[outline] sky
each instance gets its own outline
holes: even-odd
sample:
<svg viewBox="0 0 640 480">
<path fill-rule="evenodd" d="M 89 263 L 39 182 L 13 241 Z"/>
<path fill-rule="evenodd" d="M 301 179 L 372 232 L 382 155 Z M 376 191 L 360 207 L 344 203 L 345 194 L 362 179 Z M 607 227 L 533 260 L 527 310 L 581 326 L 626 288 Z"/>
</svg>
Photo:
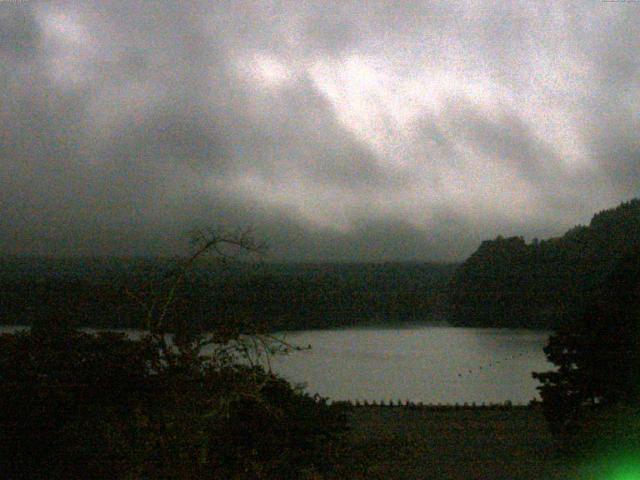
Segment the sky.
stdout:
<svg viewBox="0 0 640 480">
<path fill-rule="evenodd" d="M 629 1 L 524 1 L 520 2 L 332 1 L 113 1 L 41 2 L 29 0 L 0 0 L 0 254 L 71 255 L 168 255 L 183 250 L 189 229 L 211 226 L 222 229 L 253 227 L 256 236 L 269 245 L 269 259 L 289 261 L 460 261 L 474 251 L 483 239 L 519 234 L 528 239 L 558 236 L 574 225 L 588 223 L 594 213 L 640 195 L 640 3 Z"/>
</svg>

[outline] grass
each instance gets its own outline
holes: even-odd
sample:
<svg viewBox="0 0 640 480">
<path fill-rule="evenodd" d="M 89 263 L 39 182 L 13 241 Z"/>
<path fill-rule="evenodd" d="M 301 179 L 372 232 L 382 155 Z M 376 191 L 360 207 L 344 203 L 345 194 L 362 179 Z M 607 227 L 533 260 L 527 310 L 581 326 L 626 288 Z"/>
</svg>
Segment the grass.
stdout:
<svg viewBox="0 0 640 480">
<path fill-rule="evenodd" d="M 576 469 L 560 454 L 538 408 L 433 410 L 426 408 L 386 407 L 356 407 L 351 414 L 350 448 L 343 455 L 341 477 L 356 479 L 432 479 L 441 480 L 456 479 L 526 480 L 581 479 Z"/>
</svg>

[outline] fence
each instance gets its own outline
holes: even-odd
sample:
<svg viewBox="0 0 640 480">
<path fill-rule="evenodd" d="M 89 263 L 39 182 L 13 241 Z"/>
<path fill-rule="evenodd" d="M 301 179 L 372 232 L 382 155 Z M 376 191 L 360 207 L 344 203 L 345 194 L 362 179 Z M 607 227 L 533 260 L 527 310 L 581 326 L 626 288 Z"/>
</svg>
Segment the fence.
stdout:
<svg viewBox="0 0 640 480">
<path fill-rule="evenodd" d="M 414 402 L 409 400 L 404 401 L 400 400 L 395 401 L 391 400 L 372 401 L 355 399 L 357 400 L 332 401 L 332 404 L 346 406 L 352 408 L 363 408 L 367 407 L 388 408 L 403 408 L 418 409 L 434 411 L 465 410 L 480 409 L 506 410 L 515 409 L 523 409 L 536 407 L 540 402 L 533 400 L 526 404 L 514 404 L 510 401 L 506 401 L 501 403 L 479 403 L 473 402 L 457 403 L 451 404 Z"/>
</svg>

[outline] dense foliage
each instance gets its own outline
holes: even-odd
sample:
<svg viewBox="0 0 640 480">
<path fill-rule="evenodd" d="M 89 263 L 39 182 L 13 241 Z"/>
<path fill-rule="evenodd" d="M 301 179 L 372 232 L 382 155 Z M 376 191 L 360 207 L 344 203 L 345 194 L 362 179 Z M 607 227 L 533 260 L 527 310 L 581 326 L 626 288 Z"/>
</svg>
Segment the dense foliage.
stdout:
<svg viewBox="0 0 640 480">
<path fill-rule="evenodd" d="M 640 248 L 635 248 L 624 253 L 605 283 L 598 291 L 593 302 L 581 317 L 559 328 L 550 338 L 544 350 L 550 362 L 558 366 L 556 371 L 533 374 L 542 383 L 540 389 L 544 411 L 553 431 L 568 434 L 583 433 L 590 420 L 598 417 L 600 411 L 607 413 L 622 406 L 634 410 L 632 415 L 627 409 L 627 423 L 639 420 L 640 408 Z"/>
<path fill-rule="evenodd" d="M 441 311 L 447 282 L 454 270 L 455 265 L 394 263 L 380 264 L 291 264 L 237 263 L 224 267 L 216 263 L 199 263 L 182 285 L 169 314 L 174 319 L 186 318 L 208 330 L 232 321 L 261 322 L 264 330 L 317 328 L 388 322 L 414 322 L 432 318 Z M 5 258 L 0 261 L 0 284 L 3 294 L 0 298 L 0 317 L 5 324 L 23 324 L 37 320 L 47 320 L 54 316 L 73 318 L 79 325 L 106 327 L 138 327 L 142 311 L 136 299 L 126 293 L 160 278 L 173 268 L 173 262 L 147 259 L 128 260 L 112 258 L 94 259 L 49 259 Z"/>
<path fill-rule="evenodd" d="M 92 334 L 74 329 L 76 310 L 61 308 L 54 295 L 40 299 L 52 308 L 49 315 L 31 317 L 32 329 L 0 335 L 0 467 L 3 477 L 15 479 L 74 478 L 172 479 L 193 478 L 265 479 L 282 478 L 325 478 L 330 477 L 347 423 L 342 406 L 328 405 L 325 399 L 306 395 L 269 371 L 260 360 L 295 347 L 268 335 L 260 335 L 256 326 L 238 321 L 218 322 L 205 333 L 175 308 L 197 261 L 211 250 L 223 261 L 243 252 L 256 252 L 259 247 L 247 231 L 228 236 L 211 230 L 194 233 L 193 253 L 163 272 L 147 272 L 143 287 L 125 292 L 139 309 L 137 322 L 139 338 L 129 338 L 122 333 L 107 332 Z"/>
<path fill-rule="evenodd" d="M 502 238 L 483 242 L 477 251 L 458 268 L 451 281 L 448 298 L 450 320 L 457 325 L 474 326 L 548 328 L 566 323 L 582 315 L 586 306 L 593 302 L 599 289 L 625 251 L 640 245 L 640 200 L 636 199 L 595 215 L 588 226 L 577 226 L 561 237 L 526 243 L 522 237 Z"/>
<path fill-rule="evenodd" d="M 149 335 L 134 341 L 118 333 L 89 334 L 70 329 L 37 329 L 0 336 L 0 468 L 5 478 L 19 479 L 58 478 L 319 478 L 330 473 L 345 425 L 344 413 L 340 408 L 296 391 L 286 382 L 258 367 L 216 358 L 188 355 L 189 349 L 161 358 L 161 349 Z"/>
</svg>

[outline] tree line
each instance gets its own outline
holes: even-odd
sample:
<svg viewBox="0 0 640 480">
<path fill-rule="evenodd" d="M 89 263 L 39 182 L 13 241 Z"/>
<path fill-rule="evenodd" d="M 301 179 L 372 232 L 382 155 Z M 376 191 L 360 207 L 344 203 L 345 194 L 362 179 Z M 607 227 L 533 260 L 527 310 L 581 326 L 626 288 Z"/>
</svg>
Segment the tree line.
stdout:
<svg viewBox="0 0 640 480">
<path fill-rule="evenodd" d="M 449 285 L 447 299 L 449 321 L 461 326 L 500 327 L 554 328 L 580 316 L 599 295 L 607 279 L 623 256 L 640 245 L 640 199 L 635 199 L 594 215 L 588 226 L 575 226 L 561 237 L 527 243 L 522 237 L 498 238 L 484 242 L 456 271 Z"/>
<path fill-rule="evenodd" d="M 214 328 L 220 323 L 244 321 L 261 323 L 264 330 L 281 330 L 338 327 L 380 323 L 420 322 L 442 314 L 447 283 L 456 265 L 421 263 L 350 264 L 303 264 L 235 263 L 226 266 L 211 262 L 204 262 L 194 267 L 192 274 L 180 285 L 178 294 L 169 314 L 173 318 L 186 318 L 198 326 Z M 48 259 L 4 258 L 0 271 L 0 322 L 7 324 L 22 324 L 54 317 L 73 318 L 79 325 L 97 327 L 137 327 L 141 312 L 140 304 L 130 293 L 153 279 L 159 279 L 173 271 L 175 261 L 154 259 Z"/>
</svg>

